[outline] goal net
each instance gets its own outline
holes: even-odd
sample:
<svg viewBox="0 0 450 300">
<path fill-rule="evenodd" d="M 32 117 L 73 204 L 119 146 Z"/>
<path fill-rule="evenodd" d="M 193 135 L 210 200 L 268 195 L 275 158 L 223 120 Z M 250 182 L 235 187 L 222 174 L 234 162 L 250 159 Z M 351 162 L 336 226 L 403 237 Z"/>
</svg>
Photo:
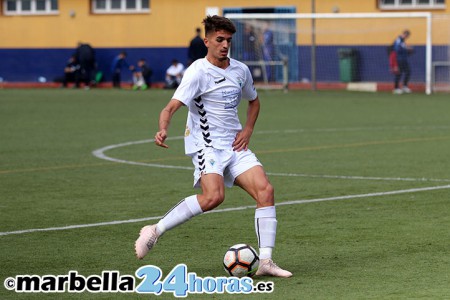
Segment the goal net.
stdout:
<svg viewBox="0 0 450 300">
<path fill-rule="evenodd" d="M 413 13 L 372 13 L 298 14 L 286 13 L 268 14 L 234 13 L 225 15 L 236 24 L 238 31 L 233 39 L 231 56 L 245 62 L 250 68 L 256 82 L 263 86 L 283 86 L 288 83 L 289 88 L 337 89 L 341 88 L 372 91 L 387 90 L 391 91 L 394 87 L 394 74 L 390 71 L 389 56 L 389 48 L 397 37 L 407 28 L 412 34 L 406 43 L 414 49 L 409 56 L 411 71 L 409 86 L 413 91 L 430 93 L 434 91 L 450 89 L 449 22 L 448 16 L 434 16 L 426 11 Z"/>
</svg>

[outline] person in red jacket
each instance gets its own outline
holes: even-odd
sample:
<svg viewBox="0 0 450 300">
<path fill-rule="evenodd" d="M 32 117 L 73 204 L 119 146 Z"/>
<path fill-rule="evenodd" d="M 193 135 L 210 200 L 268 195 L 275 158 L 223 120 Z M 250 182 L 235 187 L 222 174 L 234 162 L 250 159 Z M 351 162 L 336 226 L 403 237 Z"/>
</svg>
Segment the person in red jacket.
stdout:
<svg viewBox="0 0 450 300">
<path fill-rule="evenodd" d="M 399 68 L 397 59 L 397 55 L 393 48 L 390 50 L 389 57 L 389 68 L 390 72 L 396 75 L 399 74 Z"/>
</svg>

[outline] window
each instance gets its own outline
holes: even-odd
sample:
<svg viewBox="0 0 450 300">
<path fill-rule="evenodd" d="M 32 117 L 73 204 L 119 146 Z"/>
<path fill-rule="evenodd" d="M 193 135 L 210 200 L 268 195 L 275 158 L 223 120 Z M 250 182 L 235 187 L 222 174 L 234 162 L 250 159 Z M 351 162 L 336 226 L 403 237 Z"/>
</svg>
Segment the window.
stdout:
<svg viewBox="0 0 450 300">
<path fill-rule="evenodd" d="M 58 14 L 58 0 L 7 0 L 3 2 L 3 10 L 5 15 L 31 15 L 52 14 Z"/>
<path fill-rule="evenodd" d="M 21 4 L 21 8 L 23 12 L 30 12 L 31 10 L 31 0 L 22 0 Z"/>
<path fill-rule="evenodd" d="M 121 9 L 121 0 L 111 0 L 111 8 L 112 10 L 116 10 Z"/>
<path fill-rule="evenodd" d="M 92 0 L 92 9 L 93 13 L 101 14 L 116 13 L 134 13 L 149 12 L 150 0 Z"/>
<path fill-rule="evenodd" d="M 94 10 L 106 10 L 106 0 L 96 0 L 94 6 L 95 4 Z"/>
<path fill-rule="evenodd" d="M 46 7 L 46 0 L 36 0 L 36 10 L 39 11 L 45 11 Z"/>
<path fill-rule="evenodd" d="M 17 9 L 17 3 L 16 1 L 12 1 L 8 0 L 7 2 L 6 0 L 6 7 L 5 11 L 16 11 Z"/>
<path fill-rule="evenodd" d="M 403 10 L 414 9 L 443 9 L 446 7 L 445 0 L 379 0 L 379 8 L 388 10 L 395 9 Z"/>
</svg>

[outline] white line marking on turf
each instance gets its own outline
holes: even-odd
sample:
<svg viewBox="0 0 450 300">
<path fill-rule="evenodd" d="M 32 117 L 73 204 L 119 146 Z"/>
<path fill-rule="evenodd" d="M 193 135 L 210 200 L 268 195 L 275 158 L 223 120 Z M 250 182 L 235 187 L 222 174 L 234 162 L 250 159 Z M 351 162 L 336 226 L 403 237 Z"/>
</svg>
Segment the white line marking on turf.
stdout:
<svg viewBox="0 0 450 300">
<path fill-rule="evenodd" d="M 338 196 L 305 200 L 295 200 L 282 202 L 275 204 L 278 206 L 310 203 L 351 199 L 392 195 L 444 189 L 449 189 L 450 185 L 438 186 L 401 190 L 363 194 Z M 192 167 L 177 166 L 136 162 L 118 159 L 107 156 L 103 152 L 117 148 L 133 145 L 155 142 L 153 138 L 148 140 L 134 141 L 111 145 L 95 150 L 92 153 L 95 157 L 113 162 L 152 167 L 172 169 L 194 170 Z M 30 229 L 5 232 L 0 232 L 0 236 L 38 232 L 66 230 L 82 228 L 104 226 L 148 221 L 162 218 L 162 216 L 115 221 L 57 227 Z M 321 178 L 346 179 L 375 180 L 404 181 L 429 181 L 448 182 L 448 179 L 406 178 L 391 178 L 375 177 L 353 176 L 321 175 L 295 174 L 293 173 L 267 173 L 272 176 L 304 177 Z M 393 128 L 375 127 L 373 128 L 355 128 L 307 129 L 276 131 L 260 131 L 259 134 L 284 133 L 313 132 L 355 131 L 364 130 L 385 130 L 390 129 L 401 130 L 424 129 L 421 127 L 397 127 Z M 254 208 L 254 206 L 241 206 L 241 207 L 217 209 L 207 213 L 217 213 L 242 210 Z M 449 127 L 427 127 L 427 129 L 448 129 Z M 176 140 L 183 139 L 182 136 L 168 138 L 167 140 Z"/>
<path fill-rule="evenodd" d="M 97 158 L 118 163 L 158 168 L 169 169 L 195 170 L 191 167 L 170 165 L 140 162 L 137 162 L 114 158 L 106 155 L 105 152 L 117 148 L 146 143 L 153 143 L 155 139 L 145 139 L 147 140 L 133 141 L 106 146 L 93 151 L 92 154 Z M 421 182 L 450 182 L 450 179 L 440 179 L 418 178 L 402 178 L 400 177 L 396 178 L 386 177 L 388 178 L 380 177 L 350 176 L 328 175 L 307 174 L 285 173 L 280 173 L 266 172 L 270 176 L 302 177 L 317 178 L 340 179 L 369 180 L 388 181 L 398 181 Z M 182 136 L 168 137 L 167 140 L 179 140 L 185 138 Z M 262 133 L 278 133 L 281 131 L 265 131 Z M 299 132 L 295 130 L 285 130 L 286 133 Z"/>
<path fill-rule="evenodd" d="M 378 192 L 365 194 L 347 195 L 314 199 L 294 200 L 277 203 L 276 206 L 290 205 L 312 203 L 330 201 L 335 201 L 352 199 L 374 197 L 394 195 L 401 194 L 412 193 L 445 189 L 449 189 L 450 185 L 444 185 L 442 186 L 438 186 L 398 190 L 383 192 Z M 32 229 L 4 232 L 0 232 L 0 236 L 14 235 L 30 233 L 36 232 L 57 231 L 75 229 L 93 227 L 105 226 L 129 223 L 134 223 L 155 220 L 162 218 L 162 216 L 157 216 L 155 217 L 151 217 L 135 219 L 124 220 L 105 222 L 86 224 L 64 226 L 62 227 L 56 227 Z M 232 211 L 239 211 L 249 209 L 255 209 L 254 205 L 250 206 L 243 206 L 231 208 L 217 209 L 206 213 L 220 213 Z"/>
<path fill-rule="evenodd" d="M 126 160 L 118 159 L 110 157 L 104 154 L 104 152 L 117 148 L 133 145 L 148 143 L 154 142 L 154 139 L 148 139 L 146 140 L 134 141 L 128 142 L 112 145 L 106 146 L 102 148 L 93 151 L 92 154 L 96 157 L 104 160 L 111 161 L 117 163 L 121 163 L 135 165 L 143 166 L 160 168 L 173 169 L 194 170 L 191 167 L 177 166 L 158 164 L 147 163 L 130 161 Z M 176 140 L 183 139 L 183 136 L 179 136 L 177 137 L 170 137 L 166 140 Z"/>
<path fill-rule="evenodd" d="M 450 179 L 443 179 L 421 178 L 412 178 L 390 177 L 376 177 L 354 176 L 332 175 L 321 175 L 307 174 L 285 173 L 273 173 L 267 172 L 268 175 L 274 176 L 297 177 L 323 178 L 336 179 L 349 179 L 358 180 L 391 181 L 400 181 L 423 182 L 450 182 Z"/>
<path fill-rule="evenodd" d="M 450 129 L 450 126 L 395 126 L 391 127 L 358 127 L 336 128 L 322 128 L 300 129 L 273 130 L 268 130 L 264 131 L 262 130 L 255 133 L 256 134 L 289 133 L 293 133 L 326 132 L 345 132 L 368 131 L 394 131 L 392 130 L 401 131 L 405 131 L 428 130 L 446 130 Z"/>
</svg>

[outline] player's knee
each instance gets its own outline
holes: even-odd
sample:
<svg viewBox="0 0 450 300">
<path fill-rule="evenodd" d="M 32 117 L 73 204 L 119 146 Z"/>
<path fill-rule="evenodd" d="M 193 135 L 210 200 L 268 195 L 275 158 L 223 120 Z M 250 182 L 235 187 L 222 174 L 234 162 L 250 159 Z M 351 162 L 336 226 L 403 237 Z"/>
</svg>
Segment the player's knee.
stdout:
<svg viewBox="0 0 450 300">
<path fill-rule="evenodd" d="M 274 190 L 273 186 L 269 183 L 267 183 L 264 187 L 259 190 L 258 195 L 258 201 L 260 206 L 273 206 L 274 204 Z"/>
<path fill-rule="evenodd" d="M 205 200 L 202 206 L 203 211 L 208 211 L 213 209 L 221 204 L 224 200 L 224 194 L 219 192 L 214 192 L 216 193 L 211 193 L 207 195 L 203 195 L 205 196 Z"/>
</svg>

